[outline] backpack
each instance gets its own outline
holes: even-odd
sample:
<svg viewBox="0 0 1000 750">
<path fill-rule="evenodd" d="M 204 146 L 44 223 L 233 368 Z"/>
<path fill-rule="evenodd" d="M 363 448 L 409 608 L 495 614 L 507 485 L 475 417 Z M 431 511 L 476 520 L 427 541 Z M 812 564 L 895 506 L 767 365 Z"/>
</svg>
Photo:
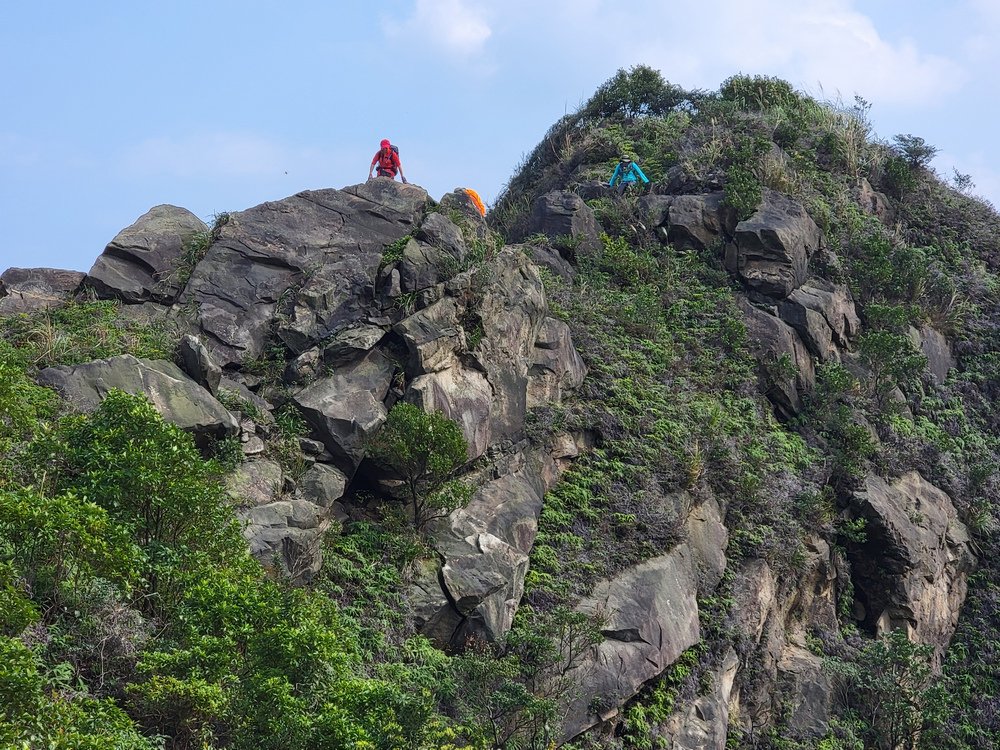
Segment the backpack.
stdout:
<svg viewBox="0 0 1000 750">
<path fill-rule="evenodd" d="M 383 148 L 379 150 L 379 167 L 384 170 L 391 171 L 394 173 L 397 171 L 396 163 L 399 157 L 399 148 L 395 145 L 390 145 L 388 155 Z M 395 155 L 396 159 L 393 159 L 393 155 Z"/>
</svg>

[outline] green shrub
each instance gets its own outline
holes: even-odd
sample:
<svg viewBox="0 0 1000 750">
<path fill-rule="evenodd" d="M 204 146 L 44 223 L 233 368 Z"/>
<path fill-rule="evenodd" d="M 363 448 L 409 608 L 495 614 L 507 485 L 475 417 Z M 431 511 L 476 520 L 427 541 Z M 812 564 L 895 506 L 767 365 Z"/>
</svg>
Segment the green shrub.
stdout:
<svg viewBox="0 0 1000 750">
<path fill-rule="evenodd" d="M 145 398 L 113 390 L 92 415 L 66 417 L 30 450 L 43 461 L 39 465 L 49 465 L 41 478 L 58 493 L 71 493 L 101 507 L 114 523 L 123 527 L 144 552 L 143 577 L 149 604 L 158 606 L 177 593 L 172 580 L 185 551 L 198 550 L 223 560 L 244 547 L 230 509 L 225 505 L 219 465 L 203 460 L 189 435 L 173 425 L 167 424 Z"/>
<path fill-rule="evenodd" d="M 687 94 L 680 88 L 665 81 L 660 72 L 644 65 L 640 65 L 627 69 L 619 69 L 613 77 L 600 86 L 580 111 L 580 115 L 586 119 L 595 119 L 609 117 L 619 117 L 630 119 L 645 115 L 663 115 L 680 104 L 687 98 Z"/>
<path fill-rule="evenodd" d="M 0 636 L 0 746 L 12 748 L 50 748 L 54 750 L 103 750 L 114 747 L 118 750 L 155 750 L 163 745 L 143 736 L 129 717 L 110 700 L 95 700 L 70 685 L 71 672 L 63 665 L 49 672 L 36 655 L 18 640 Z"/>
<path fill-rule="evenodd" d="M 471 495 L 471 487 L 454 478 L 454 472 L 468 461 L 468 445 L 460 428 L 440 412 L 429 414 L 411 404 L 399 403 L 390 411 L 385 423 L 367 443 L 369 456 L 375 461 L 390 469 L 404 484 L 417 529 L 421 530 L 432 520 L 446 516 L 451 510 L 466 505 Z"/>
</svg>

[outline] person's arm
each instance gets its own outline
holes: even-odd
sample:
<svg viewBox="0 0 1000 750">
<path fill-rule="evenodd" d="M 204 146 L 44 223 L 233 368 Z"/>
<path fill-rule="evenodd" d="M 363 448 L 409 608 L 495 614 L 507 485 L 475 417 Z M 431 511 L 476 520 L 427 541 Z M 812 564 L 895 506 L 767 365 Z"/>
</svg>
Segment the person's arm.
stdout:
<svg viewBox="0 0 1000 750">
<path fill-rule="evenodd" d="M 407 184 L 407 180 L 404 175 L 401 163 L 398 154 L 393 154 L 395 165 L 400 175 L 403 184 Z"/>
<path fill-rule="evenodd" d="M 649 180 L 638 165 L 637 163 L 633 162 L 633 169 L 637 172 L 638 176 L 642 179 L 643 183 L 649 183 Z"/>
<path fill-rule="evenodd" d="M 373 177 L 373 174 L 375 166 L 378 161 L 379 155 L 377 151 L 371 162 L 368 178 L 370 181 Z"/>
<path fill-rule="evenodd" d="M 621 170 L 621 165 L 619 162 L 616 166 L 613 174 L 608 184 L 612 187 L 614 186 L 616 178 L 618 178 L 619 174 Z"/>
</svg>

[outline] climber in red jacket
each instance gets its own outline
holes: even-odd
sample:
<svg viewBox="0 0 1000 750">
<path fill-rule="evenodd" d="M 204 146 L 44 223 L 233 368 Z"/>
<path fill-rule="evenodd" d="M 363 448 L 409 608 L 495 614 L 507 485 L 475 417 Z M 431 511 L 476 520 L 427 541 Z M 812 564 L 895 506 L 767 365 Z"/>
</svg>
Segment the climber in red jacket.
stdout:
<svg viewBox="0 0 1000 750">
<path fill-rule="evenodd" d="M 402 183 L 407 184 L 407 181 L 403 172 L 399 155 L 398 148 L 392 145 L 388 139 L 383 139 L 380 144 L 380 149 L 375 154 L 371 162 L 368 180 L 372 179 L 377 164 L 377 175 L 381 177 L 388 177 L 393 180 L 398 170 Z"/>
</svg>

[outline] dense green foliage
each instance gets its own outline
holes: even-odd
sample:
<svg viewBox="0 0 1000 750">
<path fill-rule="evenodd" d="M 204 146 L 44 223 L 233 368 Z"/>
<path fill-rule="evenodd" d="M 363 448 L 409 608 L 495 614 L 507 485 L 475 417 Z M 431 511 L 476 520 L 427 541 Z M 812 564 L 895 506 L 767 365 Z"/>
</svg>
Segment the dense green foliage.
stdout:
<svg viewBox="0 0 1000 750">
<path fill-rule="evenodd" d="M 40 433 L 24 450 L 32 459 L 21 471 L 8 470 L 0 497 L 0 586 L 4 592 L 0 734 L 8 742 L 50 747 L 155 747 L 166 736 L 169 747 L 342 748 L 452 747 L 459 734 L 438 711 L 438 681 L 443 655 L 418 642 L 401 649 L 394 664 L 372 662 L 385 651 L 363 646 L 369 637 L 352 611 L 320 591 L 295 590 L 265 577 L 259 565 L 250 558 L 223 495 L 217 463 L 202 459 L 189 436 L 163 421 L 145 400 L 113 391 L 94 415 L 65 417 L 43 430 L 37 420 L 22 419 L 22 429 Z"/>
</svg>

